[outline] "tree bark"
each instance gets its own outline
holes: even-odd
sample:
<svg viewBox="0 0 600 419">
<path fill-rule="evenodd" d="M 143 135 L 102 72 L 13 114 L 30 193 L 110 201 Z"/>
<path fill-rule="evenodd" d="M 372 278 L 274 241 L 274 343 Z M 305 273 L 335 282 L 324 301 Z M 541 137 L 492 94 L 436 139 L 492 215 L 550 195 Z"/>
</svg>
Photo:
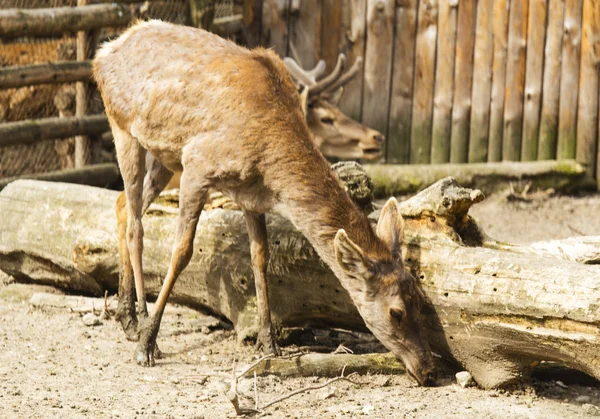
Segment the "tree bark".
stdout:
<svg viewBox="0 0 600 419">
<path fill-rule="evenodd" d="M 431 303 L 423 310 L 433 350 L 445 358 L 457 361 L 472 373 L 477 382 L 485 388 L 501 386 L 526 377 L 532 367 L 542 360 L 555 361 L 600 378 L 599 324 L 600 273 L 598 267 L 536 254 L 528 249 L 500 244 L 487 237 L 468 214 L 470 206 L 483 199 L 482 193 L 459 187 L 448 177 L 400 205 L 406 224 L 404 256 L 406 263 L 419 279 Z M 0 212 L 5 219 L 0 228 L 0 268 L 13 276 L 89 294 L 102 294 L 105 289 L 117 289 L 118 273 L 115 209 L 116 192 L 80 186 L 24 180 L 12 183 L 0 193 Z M 171 301 L 186 304 L 231 321 L 241 339 L 256 333 L 256 303 L 247 237 L 242 212 L 217 209 L 202 213 L 197 232 L 193 258 L 174 289 Z M 365 326 L 349 297 L 336 278 L 320 260 L 305 238 L 286 219 L 270 214 L 267 218 L 271 254 L 269 276 L 273 321 L 280 326 L 337 327 L 365 331 Z M 152 209 L 144 219 L 145 233 L 144 271 L 149 295 L 156 295 L 167 267 L 175 228 L 174 212 Z M 375 221 L 379 213 L 369 215 Z"/>
</svg>

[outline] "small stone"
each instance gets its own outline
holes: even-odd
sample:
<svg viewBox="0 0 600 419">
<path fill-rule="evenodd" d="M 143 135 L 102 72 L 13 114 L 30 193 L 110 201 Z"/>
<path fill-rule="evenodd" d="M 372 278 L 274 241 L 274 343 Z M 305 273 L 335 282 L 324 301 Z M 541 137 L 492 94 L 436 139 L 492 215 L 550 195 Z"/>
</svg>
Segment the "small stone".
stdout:
<svg viewBox="0 0 600 419">
<path fill-rule="evenodd" d="M 600 410 L 595 406 L 591 404 L 587 403 L 585 404 L 583 404 L 582 407 L 585 413 L 586 413 L 590 416 L 600 416 Z"/>
<path fill-rule="evenodd" d="M 563 388 L 563 389 L 567 389 L 568 387 L 561 381 L 557 381 L 555 382 L 557 386 Z"/>
<path fill-rule="evenodd" d="M 582 396 L 578 396 L 575 400 L 575 402 L 582 403 L 589 403 L 591 399 L 589 396 L 585 395 L 580 395 Z"/>
<path fill-rule="evenodd" d="M 372 405 L 365 405 L 362 410 L 362 414 L 365 415 L 369 415 L 373 412 L 374 408 Z"/>
<path fill-rule="evenodd" d="M 83 316 L 83 321 L 84 325 L 88 326 L 92 326 L 101 325 L 102 323 L 99 317 L 95 315 L 92 313 L 87 313 L 87 314 Z"/>
<path fill-rule="evenodd" d="M 456 373 L 456 375 L 457 383 L 463 388 L 469 387 L 474 385 L 475 384 L 472 376 L 469 372 L 465 371 L 463 371 Z"/>
</svg>

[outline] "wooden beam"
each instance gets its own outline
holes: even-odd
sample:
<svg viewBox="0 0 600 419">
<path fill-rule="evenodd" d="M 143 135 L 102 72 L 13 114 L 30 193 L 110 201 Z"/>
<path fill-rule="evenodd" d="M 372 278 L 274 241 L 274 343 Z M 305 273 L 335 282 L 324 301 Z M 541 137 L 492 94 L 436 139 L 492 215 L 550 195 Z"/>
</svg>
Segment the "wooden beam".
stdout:
<svg viewBox="0 0 600 419">
<path fill-rule="evenodd" d="M 131 7 L 116 3 L 104 4 L 71 7 L 63 7 L 36 9 L 10 9 L 0 10 L 0 37 L 37 36 L 43 36 L 76 32 L 82 30 L 88 30 L 106 27 L 118 27 L 128 25 L 136 15 Z"/>
<path fill-rule="evenodd" d="M 48 172 L 31 174 L 10 178 L 0 179 L 0 191 L 10 183 L 22 179 L 29 179 L 45 181 L 61 182 L 100 187 L 106 187 L 116 182 L 119 178 L 120 174 L 118 166 L 112 162 L 104 164 L 90 165 L 80 169 L 71 169 Z"/>
<path fill-rule="evenodd" d="M 92 77 L 90 60 L 81 62 L 71 61 L 60 61 L 51 63 L 20 66 L 12 66 L 0 68 L 0 89 L 13 88 L 42 84 L 57 84 L 88 80 Z"/>
<path fill-rule="evenodd" d="M 48 118 L 33 120 L 29 120 L 0 124 L 0 148 L 8 146 L 32 144 L 40 141 L 71 137 L 77 135 L 81 135 L 85 134 L 90 135 L 102 134 L 110 129 L 105 115 L 95 115 L 81 118 L 74 117 L 66 118 Z"/>
</svg>

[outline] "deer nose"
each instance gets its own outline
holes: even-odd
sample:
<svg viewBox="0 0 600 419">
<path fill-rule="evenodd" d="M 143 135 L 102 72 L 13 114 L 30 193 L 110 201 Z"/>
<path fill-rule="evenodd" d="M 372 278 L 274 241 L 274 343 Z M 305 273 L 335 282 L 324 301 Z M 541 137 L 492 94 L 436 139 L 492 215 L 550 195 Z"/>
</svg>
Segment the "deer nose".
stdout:
<svg viewBox="0 0 600 419">
<path fill-rule="evenodd" d="M 426 387 L 428 387 L 435 386 L 437 381 L 437 373 L 435 370 L 431 370 L 423 374 L 423 380 L 422 385 Z"/>
<path fill-rule="evenodd" d="M 373 137 L 373 138 L 378 144 L 382 144 L 384 142 L 385 138 L 382 134 L 378 134 Z"/>
</svg>

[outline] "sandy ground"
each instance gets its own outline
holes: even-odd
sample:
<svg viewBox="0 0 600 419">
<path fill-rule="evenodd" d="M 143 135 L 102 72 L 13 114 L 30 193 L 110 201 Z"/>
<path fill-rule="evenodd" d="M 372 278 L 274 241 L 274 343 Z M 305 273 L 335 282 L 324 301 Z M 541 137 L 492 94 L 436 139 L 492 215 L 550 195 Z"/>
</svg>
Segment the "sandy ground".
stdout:
<svg viewBox="0 0 600 419">
<path fill-rule="evenodd" d="M 95 327 L 85 327 L 79 314 L 58 310 L 33 309 L 27 304 L 31 295 L 48 287 L 10 283 L 6 279 L 0 285 L 0 418 L 225 418 L 235 416 L 232 407 L 225 395 L 229 380 L 217 377 L 200 380 L 201 373 L 229 372 L 234 359 L 238 359 L 240 368 L 258 357 L 252 347 L 237 343 L 233 332 L 215 327 L 215 320 L 184 308 L 167 311 L 159 337 L 159 344 L 165 355 L 154 368 L 141 368 L 132 361 L 135 344 L 126 340 L 118 325 L 110 319 Z M 357 376 L 364 385 L 339 382 L 325 389 L 304 393 L 268 409 L 268 418 L 350 418 L 366 416 L 381 418 L 582 418 L 600 413 L 600 383 L 578 383 L 534 380 L 531 387 L 507 392 L 458 387 L 453 376 L 443 376 L 439 387 L 421 389 L 407 376 Z M 600 194 L 577 197 L 555 197 L 528 203 L 508 203 L 500 194 L 476 206 L 472 212 L 489 234 L 496 239 L 516 243 L 581 235 L 600 235 Z M 321 378 L 285 379 L 264 377 L 257 380 L 260 401 L 264 403 L 290 391 L 327 381 Z M 240 392 L 253 396 L 252 379 L 240 381 Z"/>
</svg>

